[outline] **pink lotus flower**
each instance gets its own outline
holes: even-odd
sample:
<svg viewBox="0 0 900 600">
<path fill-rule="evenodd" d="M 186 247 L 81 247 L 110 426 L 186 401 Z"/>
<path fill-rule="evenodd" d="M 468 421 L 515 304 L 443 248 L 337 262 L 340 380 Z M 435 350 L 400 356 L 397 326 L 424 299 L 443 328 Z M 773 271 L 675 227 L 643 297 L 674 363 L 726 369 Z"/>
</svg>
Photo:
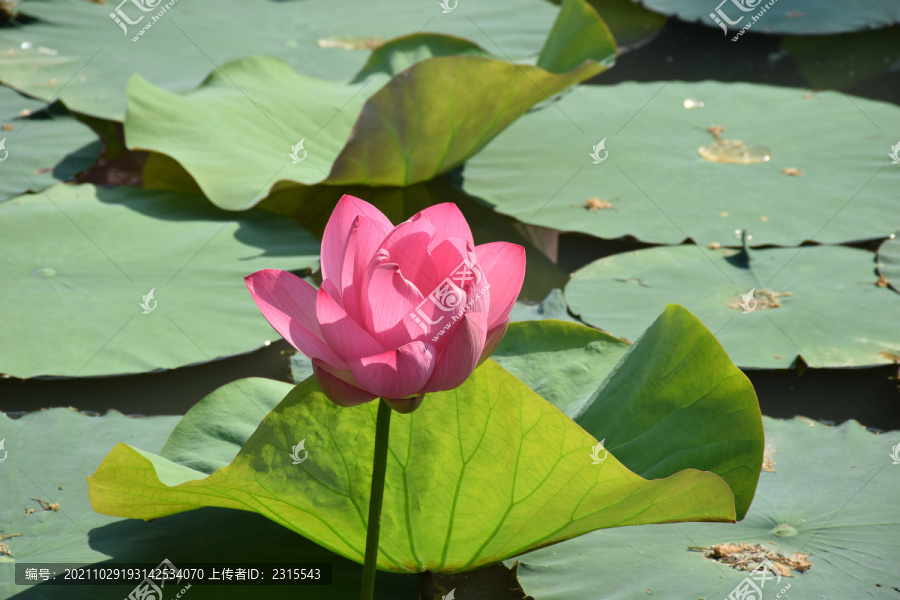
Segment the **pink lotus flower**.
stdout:
<svg viewBox="0 0 900 600">
<path fill-rule="evenodd" d="M 318 290 L 293 274 L 277 270 L 261 270 L 244 279 L 261 312 L 276 331 L 311 360 L 318 384 L 327 397 L 340 406 L 352 406 L 381 397 L 398 412 L 410 412 L 420 405 L 425 393 L 457 388 L 494 351 L 507 329 L 510 313 L 523 283 L 526 256 L 521 246 L 503 242 L 475 245 L 469 227 L 456 205 L 447 203 L 429 207 L 396 227 L 373 205 L 347 194 L 338 203 L 324 231 L 321 255 L 322 285 Z"/>
</svg>

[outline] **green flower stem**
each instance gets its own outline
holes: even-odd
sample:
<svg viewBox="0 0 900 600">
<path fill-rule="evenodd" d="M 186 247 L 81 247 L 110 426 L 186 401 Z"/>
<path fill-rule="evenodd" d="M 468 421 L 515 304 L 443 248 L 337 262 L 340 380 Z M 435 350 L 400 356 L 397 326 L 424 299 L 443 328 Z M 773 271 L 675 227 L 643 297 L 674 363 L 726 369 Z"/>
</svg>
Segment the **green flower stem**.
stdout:
<svg viewBox="0 0 900 600">
<path fill-rule="evenodd" d="M 424 572 L 420 573 L 420 596 L 422 600 L 433 600 L 435 595 L 434 588 L 434 574 L 428 570 Z"/>
<path fill-rule="evenodd" d="M 361 594 L 361 600 L 373 600 L 374 594 L 376 569 L 385 478 L 390 422 L 392 410 L 383 399 L 379 399 L 376 423 L 375 447 L 366 543 Z"/>
</svg>

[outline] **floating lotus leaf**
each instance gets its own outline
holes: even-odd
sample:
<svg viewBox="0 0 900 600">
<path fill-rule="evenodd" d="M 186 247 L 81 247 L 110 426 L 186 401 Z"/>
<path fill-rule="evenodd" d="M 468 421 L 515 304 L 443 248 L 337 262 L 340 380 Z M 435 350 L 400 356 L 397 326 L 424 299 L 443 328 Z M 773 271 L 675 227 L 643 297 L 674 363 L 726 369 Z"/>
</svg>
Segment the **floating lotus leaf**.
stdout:
<svg viewBox="0 0 900 600">
<path fill-rule="evenodd" d="M 291 220 L 259 210 L 237 215 L 214 208 L 203 197 L 122 187 L 105 189 L 89 185 L 56 185 L 39 194 L 23 196 L 0 203 L 0 237 L 4 242 L 5 261 L 0 269 L 0 312 L 5 336 L 17 342 L 0 344 L 0 372 L 18 377 L 49 376 L 90 376 L 132 373 L 183 366 L 254 350 L 276 336 L 248 297 L 243 276 L 265 267 L 301 271 L 318 265 L 319 243 Z"/>
<path fill-rule="evenodd" d="M 550 107 L 523 116 L 464 165 L 462 189 L 498 211 L 530 224 L 604 238 L 635 237 L 644 242 L 674 244 L 689 238 L 700 244 L 737 245 L 732 233 L 738 228 L 752 231 L 754 245 L 798 245 L 807 240 L 832 244 L 886 236 L 900 226 L 900 214 L 895 208 L 895 192 L 900 186 L 900 169 L 891 168 L 888 152 L 896 141 L 900 107 L 832 92 L 813 93 L 803 90 L 737 83 L 630 82 L 606 87 L 580 86 Z M 697 150 L 715 142 L 710 126 L 725 127 L 719 137 L 769 149 L 772 159 L 756 164 L 730 164 L 702 159 Z M 705 103 L 702 108 L 684 109 L 686 100 Z"/>
<path fill-rule="evenodd" d="M 872 253 L 848 247 L 817 246 L 752 250 L 712 250 L 691 245 L 645 249 L 611 256 L 592 263 L 575 273 L 564 291 L 571 310 L 589 324 L 614 334 L 631 338 L 641 332 L 641 324 L 668 303 L 680 303 L 697 315 L 714 333 L 736 365 L 749 368 L 789 368 L 799 355 L 811 367 L 852 367 L 893 363 L 892 355 L 900 354 L 900 322 L 896 317 L 900 308 L 900 297 L 891 290 L 878 285 Z"/>
</svg>

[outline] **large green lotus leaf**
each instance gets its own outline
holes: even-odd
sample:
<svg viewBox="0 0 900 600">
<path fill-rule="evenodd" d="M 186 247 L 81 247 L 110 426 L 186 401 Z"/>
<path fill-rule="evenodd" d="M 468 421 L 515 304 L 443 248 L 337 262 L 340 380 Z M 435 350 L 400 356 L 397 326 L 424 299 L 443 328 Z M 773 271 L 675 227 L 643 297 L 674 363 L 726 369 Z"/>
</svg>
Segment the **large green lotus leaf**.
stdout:
<svg viewBox="0 0 900 600">
<path fill-rule="evenodd" d="M 129 85 L 125 134 L 128 147 L 163 154 L 178 162 L 216 206 L 232 210 L 248 208 L 272 192 L 325 182 L 332 185 L 405 186 L 430 179 L 459 165 L 540 100 L 605 70 L 615 57 L 615 45 L 603 21 L 583 0 L 566 0 L 535 66 L 517 64 L 468 52 L 447 56 L 473 45 L 457 39 L 437 36 L 410 37 L 392 42 L 397 50 L 414 56 L 418 50 L 431 55 L 384 82 L 396 68 L 388 64 L 371 78 L 347 84 L 296 74 L 287 63 L 265 56 L 243 59 L 224 66 L 193 93 L 183 96 L 159 88 L 136 76 Z M 224 167 L 230 177 L 221 177 Z"/>
<path fill-rule="evenodd" d="M 877 256 L 879 274 L 886 279 L 888 284 L 896 291 L 900 292 L 900 240 L 897 239 L 899 231 L 891 234 L 890 238 L 883 242 L 879 248 Z"/>
<path fill-rule="evenodd" d="M 812 367 L 848 367 L 892 363 L 885 353 L 900 354 L 900 322 L 896 319 L 900 298 L 890 290 L 877 286 L 872 253 L 852 248 L 824 246 L 764 249 L 748 252 L 724 249 L 712 250 L 691 245 L 647 249 L 619 254 L 595 261 L 574 274 L 564 293 L 572 311 L 588 323 L 616 335 L 631 337 L 641 332 L 644 323 L 668 303 L 680 303 L 693 312 L 712 330 L 736 365 L 749 368 L 788 368 L 798 355 Z M 745 306 L 753 311 L 746 314 L 741 305 L 744 296 L 753 291 Z"/>
<path fill-rule="evenodd" d="M 603 436 L 609 449 L 614 443 L 625 466 L 647 478 L 661 478 L 688 468 L 706 469 L 724 478 L 736 496 L 737 517 L 742 518 L 752 499 L 762 459 L 762 430 L 757 399 L 749 380 L 734 366 L 710 332 L 687 310 L 671 305 L 629 351 L 629 344 L 590 327 L 551 319 L 512 323 L 492 358 L 599 439 Z M 257 426 L 265 406 L 251 388 L 242 387 L 228 395 L 212 395 L 185 416 L 195 427 L 179 427 L 161 455 L 190 466 L 195 463 L 209 468 L 195 468 L 207 473 L 231 460 L 253 427 Z M 248 416 L 238 435 L 228 435 L 223 452 L 208 460 L 204 448 L 215 448 L 214 438 L 223 436 L 218 427 L 210 429 L 213 414 L 237 412 L 233 405 Z M 669 442 L 649 448 L 639 440 L 649 430 L 670 430 Z M 296 382 L 312 373 L 307 358 L 297 355 L 291 362 Z M 182 437 L 184 461 L 166 454 L 177 438 Z M 701 434 L 695 423 L 705 423 Z"/>
<path fill-rule="evenodd" d="M 459 389 L 429 395 L 429 401 L 411 415 L 393 415 L 378 566 L 395 572 L 454 572 L 481 566 L 602 527 L 692 519 L 734 521 L 733 497 L 726 483 L 714 474 L 690 469 L 660 480 L 646 481 L 635 475 L 609 454 L 601 464 L 591 464 L 590 451 L 596 440 L 496 363 L 488 361 Z M 299 385 L 268 415 L 231 464 L 208 475 L 123 443 L 116 446 L 89 479 L 89 495 L 96 511 L 117 516 L 150 519 L 206 506 L 218 506 L 258 512 L 343 556 L 361 562 L 364 553 L 376 403 L 346 409 L 331 404 L 310 379 Z M 305 459 L 295 465 L 290 451 L 303 440 Z"/>
<path fill-rule="evenodd" d="M 37 191 L 60 181 L 70 180 L 94 163 L 99 153 L 101 144 L 96 135 L 86 126 L 75 119 L 58 105 L 45 106 L 43 102 L 24 97 L 9 88 L 0 87 L 0 124 L 4 125 L 0 133 L 0 201 L 30 191 Z"/>
<path fill-rule="evenodd" d="M 243 277 L 261 268 L 304 270 L 318 265 L 318 241 L 292 221 L 260 210 L 238 215 L 216 209 L 201 197 L 123 187 L 107 189 L 86 185 L 74 186 L 56 185 L 39 194 L 23 196 L 0 203 L 0 233 L 5 261 L 0 272 L 0 308 L 4 336 L 16 342 L 0 344 L 0 372 L 19 377 L 111 375 L 177 367 L 254 350 L 276 335 L 261 316 L 245 288 Z M 141 305 L 152 289 L 154 296 Z"/>
<path fill-rule="evenodd" d="M 784 555 L 809 552 L 810 570 L 763 584 L 763 599 L 773 599 L 790 582 L 791 588 L 781 597 L 802 600 L 829 598 L 897 598 L 896 541 L 900 535 L 900 515 L 895 506 L 900 484 L 890 457 L 892 446 L 900 443 L 900 431 L 875 436 L 853 420 L 832 428 L 801 418 L 782 421 L 764 418 L 766 441 L 774 463 L 774 472 L 762 472 L 756 499 L 746 519 L 737 524 L 697 523 L 631 527 L 599 531 L 518 558 L 518 579 L 527 594 L 537 600 L 579 600 L 597 597 L 606 600 L 621 600 L 660 596 L 670 600 L 725 599 L 749 573 L 707 559 L 689 547 L 708 547 L 723 543 L 760 544 Z"/>
<path fill-rule="evenodd" d="M 575 324 L 551 320 L 512 323 L 492 358 L 595 435 L 614 433 L 606 442 L 607 449 L 615 443 L 625 465 L 647 477 L 663 477 L 685 468 L 700 467 L 723 476 L 736 493 L 739 517 L 743 516 L 758 479 L 762 457 L 762 429 L 757 401 L 749 381 L 729 360 L 709 331 L 684 309 L 670 306 L 636 344 L 624 361 L 629 345 L 597 330 Z M 256 380 L 245 380 L 224 387 L 191 409 L 170 438 L 160 455 L 208 474 L 232 460 L 279 391 L 288 388 L 287 384 L 272 382 L 262 385 Z M 671 431 L 663 437 L 672 441 L 650 447 L 636 440 L 649 431 Z M 218 414 L 241 415 L 223 428 L 214 416 Z"/>
<path fill-rule="evenodd" d="M 101 515 L 92 509 L 88 498 L 86 478 L 113 444 L 124 440 L 154 451 L 162 446 L 167 436 L 186 429 L 187 417 L 173 430 L 180 417 L 128 418 L 112 410 L 101 417 L 90 417 L 68 409 L 58 408 L 25 415 L 16 421 L 0 415 L 0 440 L 4 440 L 6 457 L 0 465 L 0 523 L 4 534 L 24 534 L 4 540 L 14 557 L 0 555 L 0 597 L 19 600 L 125 598 L 135 586 L 14 586 L 14 563 L 73 563 L 106 565 L 105 561 L 145 563 L 149 569 L 167 558 L 174 563 L 282 563 L 321 562 L 333 564 L 333 581 L 328 597 L 343 600 L 358 598 L 362 569 L 358 564 L 343 559 L 257 514 L 210 508 L 158 519 L 150 523 Z M 284 393 L 264 380 L 244 380 L 221 388 L 206 400 L 235 396 L 228 408 L 234 413 L 219 413 L 207 425 L 222 432 L 220 440 L 209 439 L 202 455 L 215 456 L 217 442 L 227 445 L 229 436 L 246 426 L 245 417 L 254 415 L 241 391 L 246 391 L 252 402 L 274 407 Z M 189 594 L 198 598 L 297 598 L 297 590 L 292 586 L 215 587 L 193 586 Z M 382 573 L 378 579 L 377 599 L 413 597 L 418 583 L 416 578 Z M 59 512 L 41 510 L 34 497 L 59 504 Z M 26 516 L 25 507 L 36 510 Z"/>
<path fill-rule="evenodd" d="M 751 33 L 767 33 L 779 35 L 820 35 L 874 29 L 900 22 L 900 5 L 892 0 L 871 0 L 861 3 L 838 0 L 803 0 L 777 1 L 760 13 L 769 2 L 762 0 L 725 0 L 718 3 L 701 0 L 637 0 L 643 5 L 650 9 L 666 15 L 675 16 L 684 21 L 697 22 L 713 27 L 721 28 L 709 15 L 720 8 L 726 18 L 718 17 L 728 28 L 728 44 L 732 43 L 733 32 L 752 24 L 747 31 Z"/>
<path fill-rule="evenodd" d="M 558 9 L 542 0 L 496 0 L 488 3 L 461 2 L 452 13 L 443 14 L 438 2 L 409 3 L 405 0 L 348 0 L 336 3 L 329 0 L 194 0 L 174 3 L 135 43 L 132 39 L 159 11 L 143 12 L 130 2 L 120 8 L 131 21 L 144 17 L 137 25 L 127 25 L 127 35 L 110 16 L 120 4 L 86 2 L 82 0 L 51 0 L 43 2 L 30 2 L 20 7 L 30 19 L 0 32 L 0 81 L 41 100 L 62 99 L 71 110 L 113 120 L 122 120 L 126 108 L 125 85 L 134 72 L 172 92 L 188 92 L 219 66 L 246 56 L 264 54 L 288 61 L 293 68 L 310 76 L 338 80 L 348 79 L 363 66 L 373 45 L 404 34 L 422 31 L 449 34 L 466 38 L 518 60 L 538 54 Z"/>
<path fill-rule="evenodd" d="M 581 86 L 556 103 L 556 107 L 532 112 L 518 120 L 464 166 L 462 189 L 502 212 L 534 225 L 610 238 L 632 235 L 645 242 L 672 244 L 690 238 L 702 245 L 714 242 L 727 246 L 735 229 L 750 229 L 755 245 L 798 245 L 806 240 L 835 243 L 885 236 L 900 225 L 893 198 L 900 183 L 900 169 L 891 169 L 887 153 L 899 135 L 900 107 L 832 92 L 809 94 L 802 90 L 757 85 L 710 82 L 627 83 L 605 87 Z M 712 125 L 727 127 L 722 137 L 770 148 L 772 159 L 760 164 L 728 164 L 701 159 L 697 149 L 715 142 L 708 129 Z M 595 155 L 604 161 L 596 165 L 589 153 L 604 139 L 606 146 Z M 684 109 L 686 98 L 704 102 L 704 108 Z M 589 198 L 605 199 L 592 211 L 584 207 Z M 801 176 L 786 175 L 783 170 L 794 168 Z M 760 112 L 764 106 L 778 106 L 778 110 Z"/>
</svg>

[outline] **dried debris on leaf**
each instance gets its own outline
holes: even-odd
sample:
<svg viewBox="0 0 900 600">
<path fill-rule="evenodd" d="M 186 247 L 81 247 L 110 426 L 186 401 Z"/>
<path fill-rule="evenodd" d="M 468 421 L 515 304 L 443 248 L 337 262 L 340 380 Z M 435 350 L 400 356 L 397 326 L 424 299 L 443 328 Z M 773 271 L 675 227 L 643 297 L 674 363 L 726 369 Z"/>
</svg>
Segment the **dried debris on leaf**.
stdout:
<svg viewBox="0 0 900 600">
<path fill-rule="evenodd" d="M 324 48 L 341 48 L 347 50 L 374 50 L 384 45 L 387 41 L 383 38 L 367 37 L 359 37 L 348 36 L 344 37 L 339 37 L 325 38 L 317 40 L 317 46 Z"/>
<path fill-rule="evenodd" d="M 571 205 L 574 207 L 578 207 L 583 208 L 591 212 L 597 212 L 600 210 L 617 210 L 609 200 L 597 198 L 589 198 L 583 205 Z"/>
<path fill-rule="evenodd" d="M 702 552 L 704 557 L 725 564 L 730 565 L 734 568 L 745 571 L 755 571 L 768 560 L 772 569 L 782 576 L 793 577 L 793 571 L 803 572 L 811 568 L 811 564 L 808 559 L 809 553 L 796 553 L 786 556 L 757 544 L 742 543 L 738 544 L 731 544 L 727 543 L 714 545 L 710 548 L 691 546 L 689 550 Z"/>
<path fill-rule="evenodd" d="M 43 500 L 43 498 L 33 498 L 31 499 L 40 503 L 42 509 L 46 511 L 47 510 L 59 511 L 59 503 L 51 503 L 47 501 Z"/>
<path fill-rule="evenodd" d="M 19 558 L 12 554 L 11 550 L 7 544 L 1 543 L 4 541 L 11 538 L 25 535 L 21 533 L 14 533 L 12 534 L 0 534 L 0 555 L 4 555 L 9 556 L 13 558 Z"/>
<path fill-rule="evenodd" d="M 762 465 L 762 471 L 774 473 L 776 472 L 775 467 L 775 462 L 773 458 L 774 453 L 774 449 L 765 449 L 764 454 Z"/>
</svg>

